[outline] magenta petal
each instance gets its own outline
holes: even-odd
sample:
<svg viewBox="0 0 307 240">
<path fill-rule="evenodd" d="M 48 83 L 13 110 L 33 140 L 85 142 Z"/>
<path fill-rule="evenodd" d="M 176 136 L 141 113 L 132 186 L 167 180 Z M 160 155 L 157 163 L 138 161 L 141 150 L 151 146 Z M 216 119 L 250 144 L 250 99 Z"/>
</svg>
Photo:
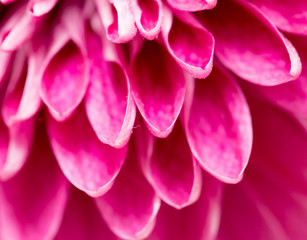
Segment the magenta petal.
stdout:
<svg viewBox="0 0 307 240">
<path fill-rule="evenodd" d="M 27 163 L 23 169 L 13 178 L 5 182 L 0 182 L 0 204 L 1 208 L 0 215 L 0 226 L 2 226 L 0 234 L 1 239 L 27 240 L 40 239 L 52 239 L 55 235 L 61 222 L 67 198 L 67 182 L 58 167 L 48 144 L 47 138 L 42 127 L 39 127 L 36 132 L 35 145 Z"/>
<path fill-rule="evenodd" d="M 62 48 L 56 54 L 50 61 L 46 68 L 42 77 L 41 88 L 41 96 L 44 102 L 48 107 L 49 110 L 53 117 L 59 121 L 62 121 L 69 117 L 79 104 L 83 98 L 85 94 L 88 83 L 88 65 L 78 48 L 71 40 Z"/>
<path fill-rule="evenodd" d="M 214 40 L 212 34 L 199 24 L 196 20 L 192 15 L 182 14 L 180 15 L 181 19 L 172 16 L 171 12 L 165 9 L 164 14 L 164 25 L 162 30 L 162 34 L 167 48 L 169 52 L 182 68 L 184 69 L 193 76 L 197 78 L 204 78 L 210 74 L 212 67 L 213 56 L 214 46 Z"/>
<path fill-rule="evenodd" d="M 40 17 L 50 12 L 56 4 L 57 4 L 58 0 L 32 0 L 34 1 L 30 1 L 29 10 L 32 15 L 36 17 Z"/>
<path fill-rule="evenodd" d="M 162 4 L 161 0 L 132 0 L 133 5 L 133 9 L 135 20 L 136 25 L 141 35 L 145 38 L 149 40 L 151 40 L 155 39 L 158 35 L 161 29 L 162 19 Z"/>
<path fill-rule="evenodd" d="M 245 173 L 244 178 L 238 185 L 230 186 L 226 186 L 225 197 L 222 212 L 222 219 L 219 239 L 223 240 L 226 239 L 249 239 L 251 235 L 255 239 L 307 239 L 307 232 L 305 221 L 307 214 L 306 201 L 307 178 L 306 174 L 307 166 L 307 154 L 306 150 L 307 140 L 306 130 L 294 119 L 287 113 L 270 104 L 259 104 L 261 100 L 258 95 L 256 99 L 251 99 L 250 103 L 253 122 L 253 126 L 255 130 L 254 142 L 250 162 Z M 249 97 L 250 90 L 247 95 Z"/>
<path fill-rule="evenodd" d="M 254 83 L 262 85 L 277 85 L 297 78 L 301 71 L 301 63 L 296 51 L 290 42 L 281 35 L 273 24 L 263 16 L 261 12 L 247 2 L 238 0 L 234 1 L 224 0 L 223 3 L 218 4 L 216 8 L 205 13 L 199 13 L 198 15 L 202 21 L 214 35 L 216 42 L 215 54 L 223 64 L 239 76 Z"/>
<path fill-rule="evenodd" d="M 251 2 L 258 6 L 260 10 L 264 12 L 277 27 L 285 31 L 294 33 L 307 35 L 307 5 L 305 0 L 295 0 L 297 1 L 285 0 L 282 1 L 278 0 L 251 0 Z"/>
<path fill-rule="evenodd" d="M 215 68 L 206 80 L 196 79 L 196 83 L 194 96 L 188 116 L 186 131 L 189 144 L 194 155 L 202 166 L 209 172 L 221 180 L 230 183 L 235 183 L 241 180 L 243 172 L 248 162 L 252 145 L 252 131 L 251 118 L 246 100 L 236 81 L 230 76 L 218 68 Z"/>
<path fill-rule="evenodd" d="M 217 0 L 167 0 L 167 1 L 173 8 L 184 11 L 192 11 L 190 12 L 203 10 L 210 9 L 211 9 L 216 6 Z"/>
<path fill-rule="evenodd" d="M 137 31 L 136 27 L 134 23 L 134 16 L 131 7 L 131 0 L 95 0 L 96 5 L 102 21 L 104 26 L 106 30 L 106 35 L 109 40 L 116 43 L 121 43 L 128 42 L 136 36 Z"/>
<path fill-rule="evenodd" d="M 0 50 L 0 63 L 1 61 L 0 70 L 0 88 L 3 83 L 8 75 L 10 67 L 10 66 L 12 59 L 12 53 Z"/>
<path fill-rule="evenodd" d="M 91 60 L 90 81 L 85 100 L 86 113 L 93 128 L 98 137 L 103 143 L 108 144 L 114 147 L 123 147 L 128 141 L 131 135 L 136 113 L 136 108 L 131 95 L 130 84 L 129 85 L 127 74 L 119 63 L 114 61 L 107 61 L 103 56 L 102 46 L 98 36 L 92 35 L 91 39 L 88 40 L 89 44 L 89 49 Z M 104 46 L 107 50 L 111 50 L 109 46 Z M 112 52 L 112 56 L 116 56 L 116 52 Z"/>
<path fill-rule="evenodd" d="M 70 239 L 77 240 L 119 240 L 108 228 L 104 222 L 99 212 L 92 199 L 85 194 L 78 190 L 72 187 L 70 198 L 67 205 L 62 222 L 61 226 L 54 240 L 66 240 Z"/>
<path fill-rule="evenodd" d="M 17 122 L 12 125 L 7 129 L 1 122 L 1 128 L 0 132 L 1 136 L 1 150 L 0 150 L 3 155 L 1 153 L 0 168 L 0 180 L 6 180 L 14 176 L 23 166 L 26 161 L 31 150 L 32 145 L 32 141 L 34 133 L 34 126 L 35 120 L 33 118 L 23 122 Z"/>
<path fill-rule="evenodd" d="M 133 61 L 131 68 L 131 83 L 133 96 L 139 110 L 151 132 L 158 137 L 166 137 L 171 131 L 182 107 L 185 93 L 185 80 L 183 72 L 173 59 L 169 55 L 167 51 L 160 45 L 156 42 L 145 41 L 143 46 Z"/>
<path fill-rule="evenodd" d="M 145 128 L 143 131 L 146 131 L 145 135 L 138 139 L 138 145 L 140 148 L 143 144 L 144 151 L 150 151 L 140 159 L 143 172 L 148 180 L 162 200 L 175 208 L 180 209 L 195 202 L 199 198 L 202 183 L 201 180 L 201 171 L 195 158 L 193 157 L 186 139 L 184 131 L 178 120 L 171 134 L 165 139 L 155 139 Z M 141 129 L 135 131 L 141 131 L 143 130 Z"/>
<path fill-rule="evenodd" d="M 64 122 L 58 122 L 49 116 L 48 119 L 48 130 L 52 148 L 59 164 L 64 174 L 70 181 L 74 185 L 81 190 L 94 197 L 100 196 L 108 190 L 112 185 L 115 178 L 120 170 L 126 156 L 127 148 L 117 149 L 111 147 L 100 142 L 91 128 L 89 124 L 82 106 L 74 114 L 71 118 Z"/>
<path fill-rule="evenodd" d="M 144 178 L 138 167 L 137 163 L 134 142 L 130 143 L 128 155 L 124 166 L 120 173 L 116 179 L 114 184 L 110 191 L 101 197 L 96 199 L 97 205 L 104 219 L 111 230 L 118 236 L 125 239 L 142 239 L 149 235 L 155 223 L 155 218 L 158 212 L 160 205 L 160 201 L 151 187 Z"/>
<path fill-rule="evenodd" d="M 157 223 L 153 231 L 148 240 L 171 240 L 169 239 L 184 240 L 190 239 L 197 240 L 215 240 L 219 226 L 221 211 L 221 203 L 223 195 L 223 184 L 209 175 L 205 175 L 203 179 L 203 187 L 202 192 L 198 201 L 192 205 L 185 208 L 179 211 L 164 204 L 162 205 L 157 218 Z"/>
</svg>

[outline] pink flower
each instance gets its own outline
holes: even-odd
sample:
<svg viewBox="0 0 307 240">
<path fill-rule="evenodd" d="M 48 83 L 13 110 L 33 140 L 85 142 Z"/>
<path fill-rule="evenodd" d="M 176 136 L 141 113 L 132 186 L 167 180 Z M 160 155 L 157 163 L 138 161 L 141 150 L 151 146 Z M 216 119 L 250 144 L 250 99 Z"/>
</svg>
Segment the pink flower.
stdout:
<svg viewBox="0 0 307 240">
<path fill-rule="evenodd" d="M 307 231 L 303 223 L 307 220 L 307 123 L 307 92 L 305 88 L 307 80 L 307 7 L 303 0 L 294 2 L 271 0 L 193 0 L 58 0 L 0 0 L 0 204 L 0 240 L 81 239 L 166 239 L 307 239 Z"/>
</svg>

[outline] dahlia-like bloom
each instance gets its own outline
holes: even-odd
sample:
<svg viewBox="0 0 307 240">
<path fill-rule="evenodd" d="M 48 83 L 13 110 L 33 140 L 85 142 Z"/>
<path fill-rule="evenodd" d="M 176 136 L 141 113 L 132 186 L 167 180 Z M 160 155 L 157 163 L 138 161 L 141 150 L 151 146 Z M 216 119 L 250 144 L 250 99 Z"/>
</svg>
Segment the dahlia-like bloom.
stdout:
<svg viewBox="0 0 307 240">
<path fill-rule="evenodd" d="M 97 239 L 202 240 L 258 239 L 272 240 L 307 239 L 307 106 L 307 5 L 305 0 L 205 0 L 0 0 L 0 240 L 93 240 Z"/>
</svg>

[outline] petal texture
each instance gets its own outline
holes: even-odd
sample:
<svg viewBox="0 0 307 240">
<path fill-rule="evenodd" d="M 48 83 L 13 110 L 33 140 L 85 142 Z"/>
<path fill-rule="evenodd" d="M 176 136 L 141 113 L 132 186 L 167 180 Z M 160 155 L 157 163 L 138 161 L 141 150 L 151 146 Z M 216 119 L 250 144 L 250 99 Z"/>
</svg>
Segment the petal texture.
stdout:
<svg viewBox="0 0 307 240">
<path fill-rule="evenodd" d="M 185 91 L 185 79 L 182 71 L 175 61 L 170 57 L 165 49 L 156 42 L 145 41 L 144 44 L 134 59 L 131 68 L 131 83 L 133 96 L 136 104 L 148 127 L 153 134 L 158 137 L 165 137 L 170 133 L 179 114 L 183 103 Z"/>
<path fill-rule="evenodd" d="M 251 119 L 247 103 L 243 94 L 235 80 L 216 66 L 207 79 L 204 80 L 196 79 L 196 83 L 194 97 L 189 111 L 186 129 L 187 138 L 193 153 L 203 167 L 212 174 L 221 180 L 230 183 L 238 182 L 242 177 L 243 172 L 248 162 L 252 144 L 252 130 Z"/>
<path fill-rule="evenodd" d="M 301 71 L 301 64 L 297 53 L 291 43 L 280 34 L 273 24 L 262 15 L 262 13 L 250 4 L 244 1 L 238 0 L 232 1 L 226 0 L 211 11 L 197 14 L 201 20 L 214 35 L 216 42 L 215 54 L 224 65 L 241 77 L 254 83 L 262 85 L 274 85 L 283 83 L 297 78 Z"/>
<path fill-rule="evenodd" d="M 184 11 L 197 11 L 209 9 L 213 8 L 216 4 L 218 2 L 215 0 L 167 0 L 170 5 L 174 8 Z"/>
<path fill-rule="evenodd" d="M 160 201 L 151 187 L 147 182 L 138 168 L 134 143 L 132 141 L 129 145 L 129 152 L 124 167 L 116 179 L 114 184 L 110 191 L 101 197 L 96 199 L 97 205 L 105 221 L 111 230 L 118 236 L 125 239 L 142 239 L 149 235 L 155 223 L 155 218 L 158 212 L 160 205 Z"/>
<path fill-rule="evenodd" d="M 81 190 L 94 197 L 100 196 L 108 190 L 109 190 L 123 163 L 126 155 L 127 147 L 120 149 L 116 149 L 100 142 L 91 128 L 86 117 L 85 112 L 82 107 L 76 111 L 74 115 L 66 121 L 61 123 L 56 121 L 52 117 L 48 116 L 48 130 L 52 148 L 59 164 L 64 174 L 70 181 L 74 185 Z"/>
</svg>

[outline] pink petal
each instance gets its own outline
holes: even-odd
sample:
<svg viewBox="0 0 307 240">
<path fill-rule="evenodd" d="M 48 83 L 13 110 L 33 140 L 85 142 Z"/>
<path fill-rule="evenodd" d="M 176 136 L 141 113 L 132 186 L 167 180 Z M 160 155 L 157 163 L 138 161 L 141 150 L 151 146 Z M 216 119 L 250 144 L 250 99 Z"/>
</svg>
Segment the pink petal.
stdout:
<svg viewBox="0 0 307 240">
<path fill-rule="evenodd" d="M 174 17 L 170 11 L 166 10 L 164 12 L 164 26 L 162 30 L 162 34 L 167 48 L 169 52 L 182 68 L 184 69 L 193 76 L 199 78 L 204 78 L 210 74 L 212 67 L 213 56 L 214 46 L 214 40 L 212 35 L 205 28 L 201 26 L 193 16 L 186 14 L 180 14 L 180 18 Z"/>
<path fill-rule="evenodd" d="M 186 129 L 187 138 L 193 153 L 203 168 L 221 180 L 230 183 L 235 183 L 241 180 L 243 172 L 248 162 L 252 144 L 252 129 L 250 113 L 245 98 L 238 85 L 232 77 L 220 69 L 216 67 L 206 80 L 195 79 L 196 83 L 193 101 L 189 110 Z"/>
<path fill-rule="evenodd" d="M 138 139 L 138 148 L 142 147 L 145 153 L 140 160 L 143 172 L 145 176 L 161 199 L 170 205 L 178 209 L 180 209 L 195 202 L 199 198 L 202 183 L 201 182 L 201 171 L 189 148 L 184 131 L 178 120 L 171 134 L 165 139 L 156 139 L 145 129 L 136 129 L 136 131 L 145 131 Z"/>
<path fill-rule="evenodd" d="M 220 206 L 223 194 L 222 193 L 223 187 L 222 183 L 213 178 L 208 175 L 206 175 L 203 180 L 204 184 L 201 195 L 198 201 L 192 205 L 185 208 L 179 211 L 164 204 L 162 205 L 157 218 L 157 223 L 153 232 L 147 240 L 156 240 L 154 239 L 165 240 L 173 239 L 180 240 L 185 240 L 189 239 L 198 240 L 214 240 L 216 237 L 219 225 L 221 212 L 221 206 Z"/>
<path fill-rule="evenodd" d="M 12 125 L 8 128 L 4 127 L 3 123 L 1 123 L 1 128 L 0 132 L 1 136 L 1 147 L 0 174 L 0 179 L 4 181 L 14 176 L 23 166 L 28 158 L 32 147 L 32 141 L 34 133 L 34 126 L 35 120 L 33 118 L 23 122 L 17 122 Z"/>
<path fill-rule="evenodd" d="M 34 0 L 29 2 L 29 10 L 32 15 L 36 17 L 40 17 L 50 12 L 54 7 L 57 4 L 58 0 Z"/>
<path fill-rule="evenodd" d="M 112 185 L 115 178 L 120 170 L 126 156 L 127 148 L 117 149 L 111 147 L 100 142 L 91 128 L 86 117 L 83 107 L 81 107 L 66 121 L 61 123 L 56 121 L 52 117 L 48 116 L 48 130 L 52 148 L 59 164 L 64 174 L 70 181 L 74 185 L 81 190 L 94 197 L 100 196 L 108 190 Z"/>
<path fill-rule="evenodd" d="M 294 33 L 307 35 L 307 6 L 305 1 L 303 0 L 292 1 L 288 0 L 278 1 L 280 0 L 252 0 L 251 2 L 255 4 L 263 12 L 264 12 L 277 27 L 285 31 Z"/>
<path fill-rule="evenodd" d="M 185 79 L 182 71 L 175 61 L 170 57 L 165 49 L 156 42 L 145 41 L 143 46 L 132 62 L 131 71 L 131 84 L 133 96 L 136 104 L 148 127 L 153 134 L 158 137 L 165 137 L 170 133 L 179 114 L 183 103 L 185 92 Z"/>
<path fill-rule="evenodd" d="M 266 102 L 260 104 L 259 96 L 255 99 L 250 99 L 249 104 L 250 104 L 255 132 L 253 149 L 249 166 L 246 171 L 243 181 L 237 185 L 226 187 L 224 204 L 222 212 L 222 219 L 220 231 L 220 239 L 249 239 L 251 235 L 255 239 L 307 239 L 307 234 L 305 223 L 307 216 L 307 210 L 306 206 L 307 196 L 306 192 L 307 182 L 306 172 L 307 168 L 306 162 L 307 156 L 306 149 L 307 139 L 306 130 L 294 119 L 287 113 Z"/>
<path fill-rule="evenodd" d="M 134 16 L 135 18 L 135 23 L 141 35 L 145 38 L 149 40 L 152 40 L 156 38 L 160 32 L 161 28 L 162 20 L 162 4 L 161 0 L 132 0 Z"/>
<path fill-rule="evenodd" d="M 37 129 L 34 148 L 28 160 L 30 160 L 20 172 L 13 178 L 5 182 L 1 182 L 0 187 L 0 204 L 1 208 L 0 217 L 0 224 L 2 227 L 0 234 L 1 239 L 27 240 L 38 239 L 52 239 L 57 232 L 65 207 L 67 196 L 67 182 L 59 170 L 48 144 L 44 130 L 41 126 Z"/>
<path fill-rule="evenodd" d="M 47 105 L 52 116 L 59 121 L 63 121 L 70 116 L 80 103 L 85 94 L 88 82 L 88 65 L 80 51 L 74 42 L 70 41 L 62 47 L 50 61 L 47 66 L 42 77 L 41 88 L 41 96 L 45 104 Z"/>
<path fill-rule="evenodd" d="M 130 87 L 126 73 L 118 61 L 107 61 L 104 57 L 102 47 L 109 51 L 112 48 L 106 45 L 103 47 L 98 35 L 88 33 L 89 37 L 88 42 L 91 65 L 90 82 L 85 100 L 86 113 L 93 128 L 98 137 L 103 143 L 108 144 L 114 147 L 123 147 L 128 142 L 131 135 L 136 113 L 136 108 L 131 95 Z M 116 54 L 113 50 L 112 55 L 115 56 Z"/>
<path fill-rule="evenodd" d="M 217 2 L 216 0 L 167 0 L 167 1 L 173 8 L 184 11 L 189 11 L 193 12 L 194 11 L 198 11 L 203 10 L 210 9 L 214 8 Z"/>
<path fill-rule="evenodd" d="M 78 190 L 72 187 L 70 197 L 66 208 L 61 226 L 54 240 L 65 240 L 69 239 L 78 240 L 114 240 L 118 239 L 108 228 L 104 222 L 95 205 L 92 199 L 85 194 Z"/>
<path fill-rule="evenodd" d="M 297 78 L 301 71 L 301 64 L 296 51 L 290 42 L 281 35 L 273 24 L 267 19 L 257 9 L 247 2 L 239 0 L 233 1 L 225 0 L 212 10 L 204 13 L 200 13 L 197 15 L 213 34 L 216 41 L 216 45 L 215 54 L 223 64 L 239 76 L 254 83 L 262 85 L 277 85 Z"/>
<path fill-rule="evenodd" d="M 160 205 L 160 201 L 151 187 L 144 178 L 137 165 L 135 149 L 134 143 L 132 142 L 129 147 L 128 157 L 122 170 L 116 179 L 112 189 L 103 196 L 95 200 L 102 216 L 111 230 L 118 236 L 125 239 L 142 239 L 149 235 L 155 223 L 155 218 L 158 212 Z"/>
<path fill-rule="evenodd" d="M 128 42 L 133 39 L 137 32 L 134 22 L 134 18 L 133 13 L 131 7 L 131 0 L 95 0 L 96 5 L 102 21 L 104 26 L 106 30 L 106 35 L 109 40 L 116 43 L 121 43 Z"/>
<path fill-rule="evenodd" d="M 0 50 L 0 63 L 1 61 L 0 70 L 0 86 L 4 83 L 9 74 L 10 70 L 10 66 L 13 58 L 13 54 L 10 52 L 8 52 Z"/>
</svg>

